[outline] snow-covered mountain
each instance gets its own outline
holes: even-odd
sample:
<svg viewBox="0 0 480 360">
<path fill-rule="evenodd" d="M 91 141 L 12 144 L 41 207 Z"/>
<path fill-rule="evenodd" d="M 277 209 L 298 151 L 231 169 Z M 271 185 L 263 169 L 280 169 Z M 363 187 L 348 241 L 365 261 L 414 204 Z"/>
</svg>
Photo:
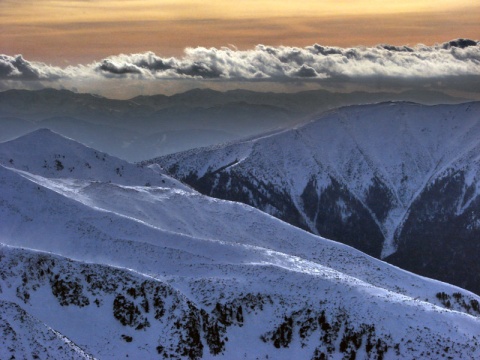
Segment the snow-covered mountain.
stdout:
<svg viewBox="0 0 480 360">
<path fill-rule="evenodd" d="M 197 89 L 170 96 L 161 95 L 143 96 L 128 100 L 113 100 L 90 94 L 79 94 L 64 90 L 44 89 L 39 91 L 11 90 L 0 92 L 0 141 L 6 141 L 40 128 L 46 128 L 102 151 L 130 161 L 139 161 L 161 155 L 238 139 L 297 124 L 316 112 L 342 105 L 387 100 L 407 100 L 413 98 L 429 103 L 460 102 L 460 99 L 432 91 L 395 93 L 333 93 L 322 90 L 288 94 L 261 93 L 239 90 L 224 92 Z"/>
<path fill-rule="evenodd" d="M 9 167 L 50 178 L 63 178 L 113 183 L 124 185 L 160 186 L 161 185 L 187 188 L 179 182 L 167 176 L 159 176 L 158 172 L 148 168 L 144 168 L 88 147 L 46 129 L 40 129 L 26 135 L 8 142 L 0 143 L 0 164 Z"/>
<path fill-rule="evenodd" d="M 346 107 L 328 112 L 308 124 L 249 140 L 161 157 L 146 163 L 157 163 L 175 176 L 207 195 L 246 203 L 311 232 L 351 245 L 367 253 L 423 275 L 450 282 L 480 293 L 479 264 L 476 259 L 480 254 L 479 230 L 480 216 L 479 195 L 480 147 L 480 103 L 428 106 L 402 102 L 390 102 L 371 105 Z"/>
<path fill-rule="evenodd" d="M 411 274 L 362 253 L 348 246 L 328 240 L 299 229 L 247 205 L 206 197 L 168 177 L 154 165 L 144 168 L 129 164 L 45 130 L 40 130 L 17 140 L 1 144 L 0 153 L 0 259 L 0 326 L 4 335 L 0 341 L 0 358 L 55 358 L 224 358 L 228 359 L 261 358 L 290 359 L 355 358 L 479 358 L 480 350 L 477 336 L 480 332 L 480 297 L 457 287 Z M 63 169 L 57 167 L 56 159 L 62 161 Z M 115 169 L 123 165 L 122 177 Z"/>
</svg>

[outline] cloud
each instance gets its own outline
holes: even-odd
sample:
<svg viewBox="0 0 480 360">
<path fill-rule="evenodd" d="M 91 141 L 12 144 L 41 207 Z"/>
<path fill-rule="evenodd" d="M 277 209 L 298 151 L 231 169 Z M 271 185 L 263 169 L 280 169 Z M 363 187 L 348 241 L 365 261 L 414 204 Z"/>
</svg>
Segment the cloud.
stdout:
<svg viewBox="0 0 480 360">
<path fill-rule="evenodd" d="M 110 75 L 114 76 L 115 75 L 137 74 L 141 74 L 144 72 L 139 67 L 133 64 L 129 63 L 120 63 L 113 61 L 109 59 L 104 59 L 101 63 L 97 68 L 98 70 L 103 72 L 106 75 Z"/>
<path fill-rule="evenodd" d="M 315 69 L 307 65 L 303 64 L 300 68 L 292 72 L 294 73 L 290 74 L 294 77 L 303 78 L 315 78 L 319 77 L 318 73 L 315 70 Z"/>
<path fill-rule="evenodd" d="M 19 80 L 55 80 L 66 76 L 66 72 L 60 68 L 47 65 L 47 64 L 39 62 L 31 62 L 26 60 L 20 55 L 12 56 L 4 55 L 0 55 L 0 79 Z"/>
<path fill-rule="evenodd" d="M 248 50 L 239 50 L 234 47 L 212 48 L 198 47 L 185 49 L 183 57 L 161 57 L 152 52 L 133 54 L 122 54 L 108 57 L 97 62 L 63 68 L 26 60 L 20 55 L 14 56 L 0 55 L 0 80 L 17 81 L 64 81 L 90 83 L 94 84 L 96 79 L 102 81 L 132 79 L 137 84 L 143 80 L 158 81 L 190 80 L 198 83 L 198 80 L 213 81 L 220 83 L 256 83 L 260 82 L 283 83 L 314 83 L 331 85 L 349 83 L 375 86 L 380 85 L 397 86 L 402 85 L 441 86 L 445 88 L 451 85 L 457 88 L 468 87 L 470 91 L 479 92 L 480 66 L 480 41 L 465 39 L 458 39 L 434 45 L 398 46 L 383 44 L 371 47 L 353 47 L 347 48 L 317 45 L 304 47 L 270 46 L 260 45 Z"/>
<path fill-rule="evenodd" d="M 126 74 L 133 74 L 141 77 L 161 79 L 187 78 L 200 79 L 241 80 L 255 80 L 262 79 L 277 80 L 306 79 L 365 78 L 374 76 L 388 78 L 433 78 L 462 75 L 480 75 L 480 42 L 466 39 L 457 39 L 449 42 L 432 46 L 419 45 L 415 47 L 384 45 L 372 47 L 363 47 L 347 48 L 322 46 L 317 44 L 303 48 L 281 46 L 277 47 L 259 45 L 250 50 L 240 50 L 228 48 L 187 48 L 182 58 L 162 58 L 151 52 L 140 54 L 112 56 L 93 66 L 95 70 L 105 76 L 122 76 Z"/>
<path fill-rule="evenodd" d="M 455 48 L 455 47 L 464 49 L 464 48 L 478 45 L 478 42 L 468 39 L 456 39 L 443 44 L 442 47 L 445 49 Z"/>
</svg>

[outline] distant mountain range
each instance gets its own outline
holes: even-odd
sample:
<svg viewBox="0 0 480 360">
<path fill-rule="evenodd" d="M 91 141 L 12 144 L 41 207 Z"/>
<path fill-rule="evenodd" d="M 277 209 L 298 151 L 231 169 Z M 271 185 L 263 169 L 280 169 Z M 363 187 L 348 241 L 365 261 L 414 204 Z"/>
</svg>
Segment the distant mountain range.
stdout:
<svg viewBox="0 0 480 360">
<path fill-rule="evenodd" d="M 301 230 L 247 205 L 208 197 L 171 178 L 156 164 L 142 166 L 129 163 L 46 130 L 36 131 L 0 146 L 0 358 L 111 359 L 125 358 L 224 359 L 263 358 L 288 359 L 327 359 L 439 358 L 470 359 L 480 357 L 480 297 L 460 288 L 412 274 L 364 254 L 350 247 Z M 289 168 L 285 154 L 290 153 L 292 164 L 296 163 L 298 154 L 290 136 L 316 135 L 313 128 L 302 135 L 302 128 L 244 143 L 242 150 L 231 144 L 231 159 L 226 159 L 229 152 L 222 148 L 211 150 L 204 165 L 215 163 L 222 152 L 226 162 L 217 174 L 226 174 L 247 164 L 256 147 L 266 150 L 264 141 L 271 141 L 268 153 L 269 170 L 281 180 L 281 172 Z M 337 204 L 347 220 L 354 211 L 347 195 L 331 190 L 329 197 L 339 194 Z M 304 188 L 318 189 L 304 165 L 296 178 L 286 178 L 298 186 L 304 178 Z M 251 173 L 259 178 L 267 169 L 261 161 Z M 268 201 L 274 183 L 259 188 Z M 326 190 L 335 182 L 330 172 L 324 183 Z M 401 104 L 403 111 L 419 105 Z M 399 105 L 394 105 L 383 105 L 395 112 Z M 455 109 L 467 111 L 468 104 Z M 478 109 L 472 103 L 469 112 Z M 358 185 L 368 184 L 364 178 Z M 283 161 L 284 167 L 274 167 Z"/>
<path fill-rule="evenodd" d="M 241 90 L 222 92 L 195 89 L 184 93 L 170 96 L 159 95 L 138 97 L 128 100 L 113 100 L 89 94 L 79 94 L 64 90 L 43 89 L 38 91 L 12 90 L 0 92 L 0 141 L 6 141 L 40 128 L 47 128 L 100 150 L 130 161 L 137 161 L 198 147 L 216 144 L 289 127 L 308 120 L 315 114 L 343 105 L 394 100 L 413 100 L 425 103 L 457 103 L 464 100 L 433 91 L 393 93 L 369 93 L 365 92 L 335 93 L 321 90 L 282 94 L 256 92 Z"/>
<path fill-rule="evenodd" d="M 480 294 L 480 265 L 477 260 L 480 255 L 480 103 L 476 102 L 453 105 L 428 106 L 405 102 L 387 102 L 371 105 L 345 107 L 331 111 L 306 124 L 242 141 L 164 156 L 145 163 L 160 165 L 175 177 L 207 195 L 248 204 L 305 230 L 355 247 L 371 255 L 419 274 L 455 284 Z"/>
</svg>

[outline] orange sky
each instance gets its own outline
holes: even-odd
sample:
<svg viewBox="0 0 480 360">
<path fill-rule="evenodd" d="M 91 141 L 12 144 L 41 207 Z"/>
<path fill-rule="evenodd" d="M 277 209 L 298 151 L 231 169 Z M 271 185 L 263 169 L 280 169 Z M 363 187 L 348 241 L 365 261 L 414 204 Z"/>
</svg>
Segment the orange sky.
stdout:
<svg viewBox="0 0 480 360">
<path fill-rule="evenodd" d="M 62 65 L 90 62 L 113 54 L 140 52 L 151 50 L 161 55 L 180 55 L 186 46 L 213 46 L 217 47 L 234 45 L 241 49 L 250 48 L 257 44 L 303 46 L 319 43 L 325 45 L 349 46 L 388 43 L 397 45 L 422 43 L 429 44 L 446 41 L 460 37 L 478 39 L 480 32 L 480 0 L 404 0 L 400 2 L 344 0 L 305 0 L 300 2 L 276 0 L 220 0 L 216 1 L 192 0 L 181 1 L 159 0 L 0 0 L 0 52 L 10 55 L 23 54 L 27 59 Z"/>
</svg>

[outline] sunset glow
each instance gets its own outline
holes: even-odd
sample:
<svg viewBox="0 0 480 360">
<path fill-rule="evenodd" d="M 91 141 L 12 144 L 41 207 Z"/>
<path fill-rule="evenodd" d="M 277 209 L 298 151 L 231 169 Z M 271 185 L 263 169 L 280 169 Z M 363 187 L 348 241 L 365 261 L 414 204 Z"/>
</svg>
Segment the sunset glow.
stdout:
<svg viewBox="0 0 480 360">
<path fill-rule="evenodd" d="M 21 54 L 35 60 L 58 64 L 87 62 L 113 54 L 152 51 L 166 55 L 179 55 L 185 47 L 194 46 L 218 47 L 234 45 L 242 50 L 260 44 L 298 46 L 307 46 L 315 43 L 340 46 L 373 45 L 380 43 L 403 44 L 434 43 L 460 37 L 476 38 L 480 32 L 480 1 L 421 0 L 386 3 L 382 0 L 360 1 L 346 0 L 306 1 L 300 2 L 267 0 L 263 1 L 246 0 L 232 1 L 222 0 L 209 3 L 197 0 L 181 1 L 126 0 L 122 1 L 103 0 L 99 1 L 19 1 L 2 0 L 0 4 L 0 43 L 3 53 Z"/>
</svg>

